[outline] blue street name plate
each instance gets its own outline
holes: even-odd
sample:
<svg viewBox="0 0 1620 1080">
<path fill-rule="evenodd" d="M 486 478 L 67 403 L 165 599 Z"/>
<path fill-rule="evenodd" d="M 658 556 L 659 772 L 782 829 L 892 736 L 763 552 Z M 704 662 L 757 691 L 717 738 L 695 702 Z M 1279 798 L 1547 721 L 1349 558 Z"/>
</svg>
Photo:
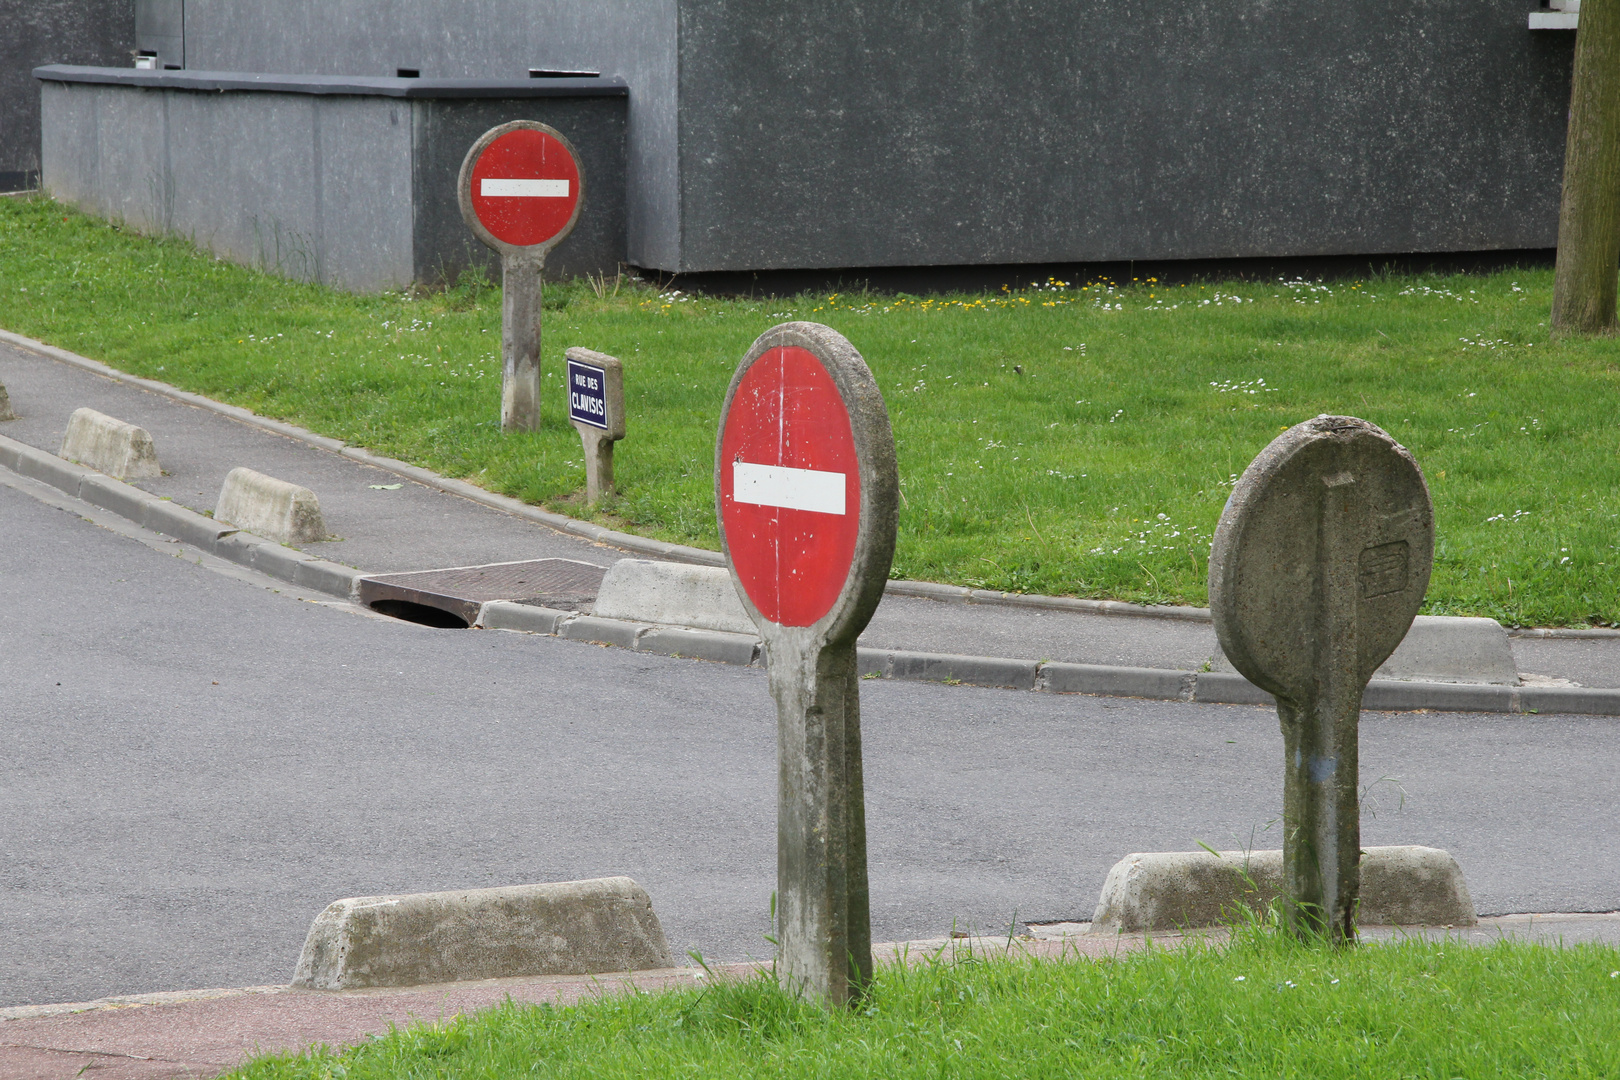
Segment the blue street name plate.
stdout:
<svg viewBox="0 0 1620 1080">
<path fill-rule="evenodd" d="M 571 420 L 606 430 L 608 426 L 606 415 L 606 381 L 604 368 L 569 359 L 566 372 L 569 397 L 569 413 Z"/>
</svg>

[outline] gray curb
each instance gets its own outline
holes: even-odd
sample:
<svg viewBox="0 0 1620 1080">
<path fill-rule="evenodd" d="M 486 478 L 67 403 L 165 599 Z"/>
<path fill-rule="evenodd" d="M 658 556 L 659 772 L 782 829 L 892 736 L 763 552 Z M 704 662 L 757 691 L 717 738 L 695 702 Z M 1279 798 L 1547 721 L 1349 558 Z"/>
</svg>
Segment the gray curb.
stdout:
<svg viewBox="0 0 1620 1080">
<path fill-rule="evenodd" d="M 39 480 L 89 504 L 127 518 L 145 528 L 173 537 L 208 553 L 302 587 L 352 599 L 361 571 L 321 559 L 221 524 L 208 517 L 107 476 L 0 435 L 0 465 L 24 477 Z"/>
<path fill-rule="evenodd" d="M 218 524 L 208 517 L 18 441 L 0 435 L 0 466 L 217 556 L 302 587 L 353 600 L 363 572 Z M 1231 704 L 1271 705 L 1274 698 L 1235 673 L 1183 671 L 864 649 L 857 650 L 862 676 L 1063 693 Z M 151 380 L 133 377 L 101 363 L 1 329 L 0 340 L 115 380 L 190 404 L 605 545 L 685 562 L 724 566 L 720 553 L 655 541 L 578 521 L 317 434 Z M 484 604 L 477 624 L 484 628 L 530 632 L 660 654 L 742 665 L 763 665 L 760 642 L 750 635 L 633 623 L 501 601 Z M 1376 711 L 1420 710 L 1620 716 L 1620 688 L 1486 686 L 1377 680 L 1368 684 L 1363 707 Z M 1050 610 L 1209 622 L 1209 609 L 992 592 L 927 582 L 890 581 L 885 593 L 950 602 L 993 604 Z M 1510 637 L 1620 638 L 1620 629 L 1509 629 Z"/>
<path fill-rule="evenodd" d="M 353 600 L 364 573 L 225 526 L 181 506 L 1 435 L 0 466 L 46 483 L 74 497 L 220 557 L 299 586 Z M 1274 699 L 1238 674 L 1095 665 L 859 648 L 858 663 L 862 676 L 1047 692 L 1268 706 Z M 763 665 L 760 640 L 749 635 L 629 622 L 498 600 L 481 606 L 478 627 L 528 632 L 652 653 L 746 666 Z M 1413 710 L 1620 715 L 1620 690 L 1573 687 L 1518 687 L 1379 681 L 1369 683 L 1363 705 L 1370 710 Z"/>
</svg>

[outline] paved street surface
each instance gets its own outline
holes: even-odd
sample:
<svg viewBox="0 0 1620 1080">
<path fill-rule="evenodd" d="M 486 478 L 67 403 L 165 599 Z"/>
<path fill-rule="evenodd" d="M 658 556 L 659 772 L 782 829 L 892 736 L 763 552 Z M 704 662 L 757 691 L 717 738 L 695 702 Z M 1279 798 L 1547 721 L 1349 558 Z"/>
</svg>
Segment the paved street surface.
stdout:
<svg viewBox="0 0 1620 1080">
<path fill-rule="evenodd" d="M 98 998 L 111 994 L 286 982 L 311 917 L 335 897 L 630 874 L 649 890 L 674 947 L 729 961 L 760 954 L 774 873 L 774 719 L 763 672 L 505 632 L 434 630 L 373 616 L 238 569 L 198 565 L 197 552 L 146 533 L 143 543 L 1 485 L 0 492 L 0 922 L 0 1006 Z M 939 936 L 951 928 L 1088 919 L 1109 865 L 1129 851 L 1276 845 L 1281 743 L 1269 710 L 871 681 L 863 685 L 874 926 L 879 941 Z M 1363 725 L 1363 780 L 1374 783 L 1363 837 L 1368 844 L 1420 843 L 1449 848 L 1463 865 L 1481 913 L 1620 909 L 1620 861 L 1604 838 L 1617 834 L 1619 741 L 1613 719 L 1369 713 Z"/>
</svg>

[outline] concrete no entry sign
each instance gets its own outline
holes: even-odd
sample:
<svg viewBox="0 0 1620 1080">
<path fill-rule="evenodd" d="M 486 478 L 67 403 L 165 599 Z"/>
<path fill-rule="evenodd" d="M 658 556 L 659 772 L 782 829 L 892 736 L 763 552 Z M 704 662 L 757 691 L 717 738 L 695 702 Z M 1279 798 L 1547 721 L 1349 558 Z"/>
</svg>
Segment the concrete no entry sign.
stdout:
<svg viewBox="0 0 1620 1080">
<path fill-rule="evenodd" d="M 572 230 L 581 206 L 581 167 L 570 143 L 552 128 L 533 122 L 523 122 L 496 129 L 475 145 L 466 189 L 475 220 L 488 235 L 486 243 L 514 248 L 549 247 Z"/>
<path fill-rule="evenodd" d="M 1217 636 L 1228 659 L 1252 682 L 1276 696 L 1285 749 L 1283 864 L 1290 922 L 1352 941 L 1359 883 L 1358 725 L 1363 692 L 1370 677 L 1404 638 L 1423 602 L 1432 564 L 1434 535 L 1432 504 L 1421 471 L 1410 454 L 1377 426 L 1354 417 L 1321 416 L 1285 431 L 1253 461 L 1233 489 L 1216 531 L 1210 561 L 1210 598 Z"/>
<path fill-rule="evenodd" d="M 515 121 L 487 131 L 468 151 L 458 177 L 458 198 L 464 221 L 481 241 L 501 254 L 503 285 L 503 337 L 502 430 L 534 430 L 540 426 L 541 279 L 546 253 L 572 231 L 582 208 L 585 182 L 583 168 L 571 144 L 559 131 L 535 121 Z"/>
<path fill-rule="evenodd" d="M 772 694 L 777 704 L 779 756 L 777 925 L 780 978 L 786 987 L 836 1005 L 855 1000 L 872 972 L 855 640 L 881 600 L 895 546 L 898 482 L 892 434 L 881 394 L 863 359 L 848 341 L 827 326 L 788 322 L 757 338 L 734 375 L 723 410 L 716 448 L 715 486 L 722 545 L 740 597 L 764 639 Z"/>
<path fill-rule="evenodd" d="M 853 562 L 861 525 L 861 490 L 859 465 L 849 413 L 831 376 L 816 355 L 798 344 L 771 347 L 749 366 L 732 395 L 721 438 L 719 482 L 721 511 L 733 565 L 746 593 L 764 619 L 784 626 L 803 627 L 815 623 L 831 610 L 841 594 Z"/>
</svg>

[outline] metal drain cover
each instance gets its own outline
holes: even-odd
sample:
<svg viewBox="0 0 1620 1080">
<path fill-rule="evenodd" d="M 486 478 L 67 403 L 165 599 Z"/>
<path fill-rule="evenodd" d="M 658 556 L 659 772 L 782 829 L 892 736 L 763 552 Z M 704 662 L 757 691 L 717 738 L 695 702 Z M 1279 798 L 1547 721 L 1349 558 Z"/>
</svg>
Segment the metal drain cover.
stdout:
<svg viewBox="0 0 1620 1080">
<path fill-rule="evenodd" d="M 554 558 L 361 577 L 358 593 L 361 603 L 388 614 L 398 614 L 418 606 L 445 612 L 469 627 L 475 622 L 482 604 L 496 599 L 571 608 L 595 598 L 607 568 L 576 560 Z"/>
</svg>

